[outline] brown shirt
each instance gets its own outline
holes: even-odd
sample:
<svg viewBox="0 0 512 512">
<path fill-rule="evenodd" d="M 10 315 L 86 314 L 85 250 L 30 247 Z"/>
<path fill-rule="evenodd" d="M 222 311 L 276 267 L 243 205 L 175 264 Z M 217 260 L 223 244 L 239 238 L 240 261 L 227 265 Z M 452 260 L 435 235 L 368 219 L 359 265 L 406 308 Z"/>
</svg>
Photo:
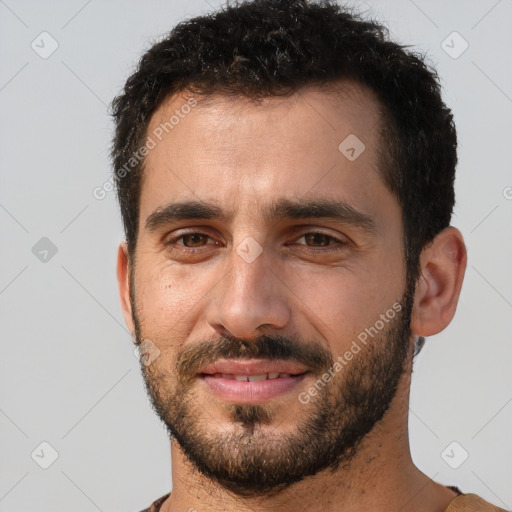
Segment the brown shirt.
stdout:
<svg viewBox="0 0 512 512">
<path fill-rule="evenodd" d="M 170 492 L 153 502 L 150 507 L 145 509 L 140 512 L 159 512 L 160 508 L 163 504 L 166 499 L 170 496 Z"/>
<path fill-rule="evenodd" d="M 485 501 L 475 494 L 461 494 L 452 501 L 445 512 L 507 512 L 506 510 L 498 507 Z"/>
<path fill-rule="evenodd" d="M 458 488 L 453 486 L 448 487 L 459 494 L 449 505 L 445 512 L 507 512 L 506 510 L 495 506 L 485 501 L 475 494 L 463 494 Z M 159 512 L 160 508 L 168 497 L 171 495 L 168 493 L 155 501 L 154 501 L 150 507 L 140 512 Z"/>
</svg>

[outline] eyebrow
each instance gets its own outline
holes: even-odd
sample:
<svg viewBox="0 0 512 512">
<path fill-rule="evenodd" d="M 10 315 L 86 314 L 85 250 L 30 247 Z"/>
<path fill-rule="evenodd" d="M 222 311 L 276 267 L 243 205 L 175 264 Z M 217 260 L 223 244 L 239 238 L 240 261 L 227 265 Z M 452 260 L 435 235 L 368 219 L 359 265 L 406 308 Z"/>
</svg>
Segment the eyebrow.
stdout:
<svg viewBox="0 0 512 512">
<path fill-rule="evenodd" d="M 263 218 L 269 222 L 288 219 L 314 219 L 326 218 L 342 222 L 361 229 L 371 234 L 375 234 L 377 230 L 375 222 L 369 215 L 359 211 L 346 202 L 329 199 L 299 199 L 295 200 L 285 199 L 279 199 L 263 209 Z M 158 208 L 146 218 L 145 229 L 150 232 L 155 231 L 161 227 L 177 221 L 186 220 L 219 220 L 225 222 L 230 222 L 234 214 L 226 215 L 219 206 L 212 203 L 199 201 L 183 201 Z"/>
</svg>

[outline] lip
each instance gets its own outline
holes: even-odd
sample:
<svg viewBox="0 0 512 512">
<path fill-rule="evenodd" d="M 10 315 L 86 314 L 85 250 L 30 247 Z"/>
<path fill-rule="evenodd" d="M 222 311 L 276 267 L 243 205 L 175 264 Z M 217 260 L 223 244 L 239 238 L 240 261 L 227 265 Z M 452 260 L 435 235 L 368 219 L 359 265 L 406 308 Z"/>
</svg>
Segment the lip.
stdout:
<svg viewBox="0 0 512 512">
<path fill-rule="evenodd" d="M 307 368 L 296 363 L 288 361 L 254 360 L 220 360 L 206 366 L 198 377 L 211 393 L 221 399 L 232 403 L 245 404 L 263 403 L 292 391 L 299 386 L 300 382 L 310 373 Z M 288 376 L 258 381 L 238 381 L 232 378 L 221 377 L 221 374 L 225 374 L 241 376 L 260 375 L 268 373 L 286 373 Z"/>
<path fill-rule="evenodd" d="M 266 402 L 281 395 L 293 391 L 308 374 L 308 372 L 299 375 L 286 377 L 279 377 L 271 380 L 253 381 L 239 381 L 229 378 L 217 377 L 210 375 L 204 375 L 200 377 L 200 381 L 204 383 L 211 393 L 221 399 L 232 403 L 245 404 L 250 404 Z"/>
<path fill-rule="evenodd" d="M 293 375 L 298 375 L 308 371 L 307 367 L 294 362 L 282 360 L 254 359 L 246 360 L 220 359 L 204 367 L 200 373 L 201 376 L 208 375 L 213 375 L 217 373 L 223 374 L 242 375 L 260 375 L 266 373 L 287 373 Z"/>
</svg>

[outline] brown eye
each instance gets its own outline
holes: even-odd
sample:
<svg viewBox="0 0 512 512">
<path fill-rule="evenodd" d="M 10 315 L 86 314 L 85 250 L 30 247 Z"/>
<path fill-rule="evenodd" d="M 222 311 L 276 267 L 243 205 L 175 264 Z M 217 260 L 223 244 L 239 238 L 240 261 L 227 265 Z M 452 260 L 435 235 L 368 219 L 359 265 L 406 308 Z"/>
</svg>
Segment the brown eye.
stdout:
<svg viewBox="0 0 512 512">
<path fill-rule="evenodd" d="M 191 233 L 183 235 L 175 240 L 182 240 L 184 244 L 179 244 L 188 247 L 200 247 L 205 244 L 201 244 L 201 241 L 206 242 L 210 237 L 204 234 L 198 233 Z"/>
<path fill-rule="evenodd" d="M 181 253 L 193 255 L 203 253 L 208 250 L 208 246 L 215 245 L 213 246 L 218 246 L 219 242 L 215 241 L 213 245 L 211 242 L 214 239 L 206 233 L 196 232 L 185 233 L 179 234 L 168 240 L 166 244 L 173 253 Z"/>
<path fill-rule="evenodd" d="M 303 245 L 315 247 L 326 247 L 337 244 L 346 245 L 346 242 L 340 239 L 336 238 L 331 235 L 321 232 L 310 232 L 301 236 L 298 240 L 304 239 L 307 244 L 298 244 Z"/>
<path fill-rule="evenodd" d="M 307 244 L 326 246 L 330 245 L 329 242 L 335 239 L 330 236 L 323 233 L 314 232 L 310 233 L 304 235 L 304 238 Z"/>
<path fill-rule="evenodd" d="M 295 245 L 299 247 L 303 252 L 320 255 L 345 250 L 349 244 L 346 240 L 332 236 L 330 234 L 318 231 L 314 231 L 312 232 L 307 232 L 297 239 Z"/>
</svg>

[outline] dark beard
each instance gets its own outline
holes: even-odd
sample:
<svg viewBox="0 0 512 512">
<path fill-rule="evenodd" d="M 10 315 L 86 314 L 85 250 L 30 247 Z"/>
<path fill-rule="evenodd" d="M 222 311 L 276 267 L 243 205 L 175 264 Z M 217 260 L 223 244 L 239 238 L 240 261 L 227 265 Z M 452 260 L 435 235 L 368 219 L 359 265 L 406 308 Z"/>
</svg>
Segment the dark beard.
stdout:
<svg viewBox="0 0 512 512">
<path fill-rule="evenodd" d="M 299 362 L 312 369 L 319 379 L 335 362 L 332 354 L 316 342 L 304 343 L 289 337 L 265 336 L 249 342 L 232 338 L 193 344 L 177 354 L 175 368 L 161 369 L 156 365 L 141 366 L 147 390 L 155 411 L 165 425 L 170 436 L 175 438 L 184 454 L 201 473 L 226 489 L 242 497 L 273 496 L 296 482 L 325 470 L 336 471 L 340 466 L 349 467 L 360 443 L 383 417 L 395 395 L 400 378 L 404 372 L 411 349 L 410 336 L 410 320 L 413 298 L 411 292 L 404 294 L 400 302 L 402 309 L 376 336 L 368 340 L 366 345 L 359 343 L 361 350 L 307 404 L 293 432 L 279 432 L 279 423 L 270 428 L 275 420 L 275 406 L 271 404 L 249 405 L 223 404 L 235 428 L 222 432 L 209 425 L 210 419 L 194 396 L 194 377 L 204 365 L 221 357 L 285 359 Z M 136 343 L 142 340 L 138 322 L 135 317 Z"/>
</svg>

